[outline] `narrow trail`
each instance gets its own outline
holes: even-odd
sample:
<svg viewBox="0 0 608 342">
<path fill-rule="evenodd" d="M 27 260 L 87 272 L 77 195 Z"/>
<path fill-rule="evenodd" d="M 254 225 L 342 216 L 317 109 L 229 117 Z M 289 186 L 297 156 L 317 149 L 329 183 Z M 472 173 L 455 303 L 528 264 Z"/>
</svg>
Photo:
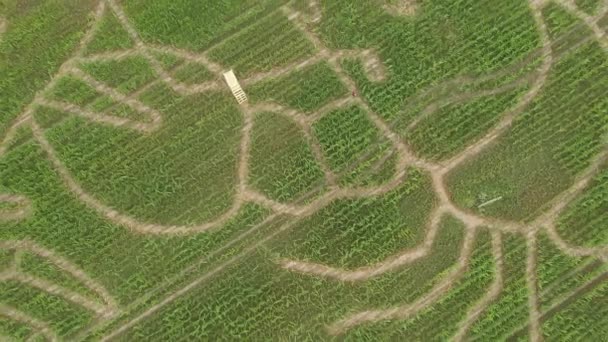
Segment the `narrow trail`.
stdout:
<svg viewBox="0 0 608 342">
<path fill-rule="evenodd" d="M 441 215 L 449 213 L 463 222 L 467 231 L 457 268 L 447 276 L 426 295 L 412 304 L 385 310 L 370 310 L 354 314 L 331 325 L 328 330 L 333 333 L 341 333 L 356 325 L 387 319 L 403 319 L 411 316 L 440 299 L 467 267 L 477 227 L 487 226 L 493 234 L 493 247 L 501 232 L 532 233 L 528 241 L 536 248 L 535 238 L 538 227 L 544 227 L 557 246 L 566 253 L 606 257 L 603 250 L 573 247 L 561 240 L 555 229 L 554 221 L 567 204 L 582 191 L 597 168 L 589 168 L 575 185 L 556 200 L 555 205 L 544 215 L 530 224 L 489 219 L 459 209 L 451 200 L 444 179 L 448 172 L 479 154 L 509 129 L 514 119 L 522 113 L 538 95 L 545 84 L 554 59 L 546 26 L 541 14 L 542 2 L 530 0 L 530 6 L 542 43 L 541 54 L 542 62 L 533 79 L 529 80 L 530 88 L 515 105 L 504 113 L 500 122 L 483 137 L 449 160 L 438 164 L 417 157 L 383 119 L 372 110 L 365 101 L 349 96 L 333 101 L 309 116 L 270 102 L 240 107 L 244 118 L 236 170 L 238 181 L 232 206 L 213 220 L 192 226 L 145 223 L 112 208 L 85 191 L 62 162 L 32 115 L 36 106 L 43 105 L 80 115 L 92 120 L 117 126 L 126 126 L 145 133 L 152 132 L 162 124 L 162 115 L 138 101 L 136 96 L 122 94 L 95 79 L 74 66 L 77 61 L 113 60 L 137 55 L 145 57 L 162 81 L 179 93 L 187 95 L 213 90 L 222 90 L 223 85 L 219 79 L 195 85 L 188 85 L 175 81 L 152 53 L 168 53 L 203 65 L 216 74 L 222 73 L 222 66 L 209 60 L 205 52 L 197 53 L 166 47 L 149 46 L 145 44 L 120 7 L 112 0 L 103 0 L 96 11 L 94 27 L 86 33 L 75 56 L 66 62 L 45 88 L 23 112 L 0 144 L 0 157 L 4 154 L 18 127 L 27 124 L 62 180 L 73 195 L 111 222 L 128 228 L 135 232 L 153 234 L 192 234 L 220 227 L 236 216 L 244 202 L 257 202 L 269 208 L 276 214 L 293 215 L 294 220 L 246 248 L 243 252 L 223 263 L 186 286 L 171 294 L 162 301 L 104 338 L 108 339 L 121 333 L 223 270 L 294 224 L 300 219 L 311 215 L 337 199 L 379 196 L 397 188 L 405 180 L 407 167 L 417 167 L 429 173 L 433 180 L 433 188 L 439 199 L 439 204 L 430 218 L 426 238 L 421 245 L 376 264 L 351 271 L 291 260 L 283 260 L 279 263 L 287 269 L 347 281 L 362 281 L 395 269 L 427 255 L 434 240 Z M 311 125 L 330 111 L 350 105 L 361 106 L 374 125 L 393 146 L 397 159 L 393 177 L 384 184 L 373 187 L 340 188 L 335 187 L 307 205 L 300 205 L 279 203 L 249 188 L 248 183 L 249 153 L 255 112 L 271 110 L 294 120 L 302 128 L 329 184 L 336 181 L 324 158 L 322 149 L 311 133 Z M 386 71 L 373 50 L 330 50 L 307 26 L 306 19 L 315 22 L 321 19 L 321 11 L 317 8 L 312 17 L 301 16 L 287 5 L 280 9 L 318 50 L 312 57 L 245 78 L 241 82 L 246 85 L 278 77 L 321 61 L 327 62 L 343 84 L 350 89 L 357 89 L 357 84 L 341 67 L 340 61 L 345 58 L 361 59 L 369 80 L 380 82 L 387 78 Z M 44 93 L 53 88 L 59 78 L 72 73 L 101 93 L 147 114 L 152 123 L 121 121 L 95 113 L 85 112 L 68 104 L 53 102 L 44 98 Z M 97 30 L 99 20 L 106 9 L 106 3 L 115 14 L 135 44 L 135 49 L 83 57 L 83 51 Z M 463 326 L 469 326 L 501 289 L 496 281 L 490 288 L 487 295 L 469 314 Z M 529 255 L 528 269 L 530 274 L 535 270 L 535 252 Z M 530 300 L 531 318 L 538 309 L 538 302 Z M 535 274 L 529 276 L 529 284 L 536 284 Z M 503 254 L 494 247 L 495 256 Z M 596 34 L 598 41 L 606 37 Z M 319 5 L 314 1 L 311 7 Z"/>
<path fill-rule="evenodd" d="M 537 96 L 543 88 L 546 82 L 553 63 L 553 55 L 551 47 L 551 42 L 546 25 L 542 17 L 541 9 L 535 6 L 535 1 L 530 1 L 533 16 L 542 42 L 543 60 L 536 79 L 532 84 L 529 91 L 524 95 L 514 107 L 505 113 L 499 123 L 492 129 L 481 139 L 471 145 L 462 152 L 446 162 L 442 163 L 445 169 L 452 169 L 466 161 L 477 155 L 505 132 L 511 125 L 516 117 L 525 111 L 525 110 Z"/>
<path fill-rule="evenodd" d="M 394 16 L 411 16 L 415 15 L 418 10 L 418 0 L 393 0 L 393 3 L 389 4 L 388 0 L 384 0 L 385 4 L 384 3 L 383 7 L 388 13 Z"/>
<path fill-rule="evenodd" d="M 56 254 L 50 250 L 40 246 L 29 240 L 5 240 L 0 242 L 0 249 L 15 250 L 16 252 L 14 268 L 0 274 L 0 281 L 12 280 L 20 282 L 40 289 L 51 294 L 59 296 L 94 312 L 104 319 L 109 319 L 115 317 L 119 312 L 118 306 L 114 299 L 104 287 L 92 279 L 83 271 L 78 267 L 66 259 Z M 93 300 L 71 290 L 37 277 L 24 273 L 21 269 L 21 261 L 18 255 L 24 252 L 28 252 L 43 258 L 48 261 L 61 270 L 68 273 L 75 278 L 102 299 L 104 303 L 99 303 Z"/>
<path fill-rule="evenodd" d="M 311 274 L 321 277 L 330 278 L 341 281 L 347 281 L 351 282 L 367 280 L 416 261 L 428 255 L 432 250 L 434 239 L 437 234 L 441 220 L 445 212 L 442 208 L 436 208 L 431 215 L 429 224 L 429 228 L 424 239 L 423 243 L 411 249 L 406 250 L 383 261 L 375 264 L 361 267 L 351 270 L 347 270 L 328 266 L 321 264 L 298 261 L 285 259 L 278 261 L 278 264 L 286 270 L 295 271 L 300 273 Z"/>
<path fill-rule="evenodd" d="M 471 327 L 488 307 L 491 304 L 495 301 L 503 290 L 504 274 L 504 259 L 502 249 L 502 238 L 500 232 L 492 232 L 492 250 L 496 267 L 495 268 L 494 280 L 484 297 L 472 308 L 468 312 L 465 319 L 461 323 L 460 327 L 452 339 L 455 341 L 463 341 L 465 338 Z"/>
<path fill-rule="evenodd" d="M 407 127 L 407 131 L 413 131 L 420 122 L 425 120 L 435 113 L 439 110 L 449 105 L 455 105 L 466 102 L 473 99 L 501 94 L 518 88 L 530 83 L 530 80 L 525 76 L 514 81 L 493 89 L 483 90 L 472 93 L 461 93 L 453 95 L 431 103 L 424 108 L 421 112 Z"/>
<path fill-rule="evenodd" d="M 0 316 L 4 316 L 9 318 L 15 321 L 20 322 L 26 324 L 34 329 L 38 333 L 42 334 L 47 340 L 54 342 L 60 340 L 57 336 L 47 323 L 41 321 L 27 314 L 8 305 L 0 304 Z"/>
<path fill-rule="evenodd" d="M 0 17 L 0 41 L 1 43 L 4 33 L 5 33 L 8 26 L 7 20 L 3 17 Z"/>
<path fill-rule="evenodd" d="M 529 322 L 529 329 L 530 341 L 535 342 L 542 341 L 542 331 L 540 323 L 540 308 L 538 290 L 537 267 L 537 246 L 538 248 L 536 232 L 532 231 L 526 236 L 527 246 L 526 271 L 526 281 L 528 292 Z"/>
<path fill-rule="evenodd" d="M 22 220 L 30 216 L 32 212 L 32 204 L 30 200 L 26 197 L 21 195 L 11 194 L 4 194 L 0 193 L 0 203 L 9 203 L 13 207 L 5 208 L 0 207 L 0 222 L 5 221 L 17 221 Z"/>
<path fill-rule="evenodd" d="M 578 8 L 573 0 L 554 0 L 559 4 L 585 23 L 589 29 L 591 29 L 597 40 L 604 50 L 608 50 L 608 38 L 605 31 L 599 27 L 598 22 L 608 10 L 608 2 L 604 1 L 600 2 L 599 14 L 595 16 L 591 16 Z"/>
<path fill-rule="evenodd" d="M 457 283 L 467 270 L 469 261 L 474 246 L 476 229 L 468 229 L 465 238 L 457 264 L 450 272 L 425 295 L 411 304 L 380 310 L 368 310 L 346 316 L 346 317 L 328 326 L 327 330 L 330 335 L 339 335 L 356 326 L 366 323 L 371 323 L 386 320 L 392 320 L 397 319 L 401 320 L 409 318 L 432 305 L 438 301 Z"/>
</svg>

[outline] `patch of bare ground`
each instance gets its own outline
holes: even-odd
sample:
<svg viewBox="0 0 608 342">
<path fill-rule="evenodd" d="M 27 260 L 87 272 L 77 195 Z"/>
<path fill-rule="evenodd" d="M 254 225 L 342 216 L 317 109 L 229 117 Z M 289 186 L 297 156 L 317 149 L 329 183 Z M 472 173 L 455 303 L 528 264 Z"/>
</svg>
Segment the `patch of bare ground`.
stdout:
<svg viewBox="0 0 608 342">
<path fill-rule="evenodd" d="M 41 334 L 48 340 L 54 342 L 59 340 L 57 336 L 53 331 L 48 324 L 37 319 L 17 309 L 7 305 L 0 304 L 0 316 L 3 316 L 15 321 L 23 323 L 34 329 L 33 330 L 37 333 Z"/>
<path fill-rule="evenodd" d="M 454 341 L 460 341 L 464 340 L 470 328 L 477 320 L 482 313 L 487 309 L 490 304 L 496 300 L 502 291 L 503 287 L 504 259 L 502 249 L 502 240 L 501 233 L 493 231 L 491 234 L 492 236 L 492 250 L 496 267 L 493 281 L 484 297 L 467 313 L 466 318 L 462 321 L 457 333 L 453 336 Z"/>
<path fill-rule="evenodd" d="M 502 254 L 496 243 L 500 241 L 500 232 L 529 233 L 528 277 L 529 287 L 536 286 L 535 269 L 536 227 L 546 227 L 549 236 L 559 248 L 569 253 L 584 255 L 598 255 L 601 251 L 569 246 L 560 239 L 553 226 L 556 217 L 563 209 L 585 186 L 596 170 L 591 166 L 570 189 L 556 199 L 552 207 L 532 224 L 489 219 L 460 210 L 451 200 L 444 183 L 445 174 L 460 164 L 476 156 L 506 132 L 516 117 L 523 112 L 536 97 L 544 86 L 554 58 L 546 26 L 540 12 L 542 1 L 530 0 L 530 6 L 542 43 L 541 53 L 542 63 L 529 82 L 529 89 L 514 106 L 504 113 L 499 123 L 482 138 L 448 161 L 438 164 L 417 157 L 383 119 L 371 110 L 365 101 L 359 98 L 346 97 L 336 100 L 310 116 L 272 103 L 240 106 L 244 121 L 239 149 L 240 155 L 237 168 L 237 187 L 234 203 L 228 210 L 213 220 L 190 226 L 169 226 L 139 221 L 112 208 L 85 191 L 76 181 L 60 159 L 31 114 L 35 106 L 48 104 L 41 95 L 60 77 L 70 72 L 83 79 L 97 90 L 120 102 L 129 104 L 139 110 L 148 111 L 155 126 L 146 128 L 125 122 L 112 122 L 107 119 L 95 119 L 108 124 L 131 127 L 135 130 L 151 131 L 163 124 L 160 115 L 136 102 L 136 97 L 122 95 L 73 67 L 73 61 L 84 60 L 80 51 L 63 66 L 47 87 L 24 111 L 0 146 L 0 156 L 4 153 L 11 134 L 18 125 L 27 124 L 66 186 L 73 195 L 111 222 L 130 228 L 133 232 L 155 234 L 192 234 L 220 227 L 237 214 L 243 203 L 248 201 L 262 204 L 278 214 L 291 215 L 294 219 L 247 247 L 239 254 L 221 263 L 183 288 L 169 294 L 166 298 L 104 337 L 105 340 L 115 337 L 220 272 L 277 235 L 293 226 L 300 219 L 311 215 L 337 199 L 378 196 L 384 194 L 403 183 L 408 167 L 417 167 L 429 173 L 433 180 L 433 188 L 440 201 L 429 221 L 427 235 L 422 245 L 401 253 L 377 264 L 354 270 L 342 270 L 323 265 L 305 263 L 293 260 L 281 260 L 280 265 L 291 270 L 346 281 L 362 281 L 396 269 L 426 255 L 435 237 L 438 218 L 442 213 L 450 213 L 466 225 L 466 235 L 457 266 L 428 293 L 412 304 L 379 310 L 368 310 L 353 314 L 329 326 L 328 331 L 333 334 L 342 333 L 355 325 L 387 319 L 403 319 L 412 316 L 440 299 L 467 268 L 476 230 L 480 226 L 487 226 L 492 232 L 494 254 L 497 259 L 497 277 L 485 296 L 468 314 L 458 334 L 463 334 L 489 303 L 500 292 L 501 284 Z M 247 182 L 252 120 L 256 112 L 271 109 L 296 121 L 309 136 L 310 125 L 331 110 L 353 104 L 361 106 L 375 126 L 393 146 L 397 159 L 393 177 L 385 183 L 374 187 L 343 188 L 335 187 L 310 203 L 305 205 L 279 203 L 250 189 Z M 288 6 L 282 6 L 283 12 L 318 50 L 313 56 L 288 66 L 257 74 L 242 80 L 242 84 L 250 84 L 270 78 L 275 78 L 320 61 L 326 61 L 344 85 L 356 91 L 357 84 L 341 67 L 340 61 L 345 58 L 360 58 L 370 80 L 381 81 L 386 78 L 386 73 L 371 50 L 332 51 L 307 25 L 306 18 Z M 222 66 L 210 62 L 204 53 L 193 53 L 168 47 L 153 47 L 145 44 L 118 4 L 111 0 L 103 0 L 96 13 L 98 20 L 108 4 L 135 43 L 135 49 L 109 54 L 89 56 L 87 60 L 121 58 L 125 55 L 136 53 L 145 57 L 163 82 L 179 93 L 189 94 L 219 89 L 217 80 L 201 85 L 185 85 L 175 81 L 153 56 L 152 51 L 174 54 L 182 58 L 200 63 L 216 74 L 222 72 Z M 532 339 L 538 338 L 538 302 L 531 294 L 530 309 Z M 309 139 L 319 163 L 327 168 L 321 149 L 315 139 Z M 85 47 L 97 25 L 85 35 L 81 47 Z M 316 1 L 311 1 L 311 8 L 317 6 L 313 16 L 320 18 L 321 12 Z M 93 119 L 89 114 L 80 111 L 79 115 Z M 59 107 L 77 112 L 75 108 Z M 331 179 L 331 174 L 326 172 L 326 178 Z"/>
<path fill-rule="evenodd" d="M 10 240 L 6 241 L 0 241 L 0 249 L 11 250 L 16 250 L 14 263 L 11 268 L 0 273 L 0 281 L 13 280 L 63 298 L 92 311 L 97 314 L 100 318 L 109 319 L 117 315 L 119 311 L 117 304 L 104 287 L 92 279 L 83 271 L 78 267 L 66 259 L 49 250 L 30 241 L 26 240 Z M 54 284 L 45 279 L 39 278 L 26 273 L 21 270 L 21 261 L 19 257 L 21 252 L 26 252 L 34 254 L 48 261 L 61 270 L 69 274 L 90 290 L 103 299 L 103 304 L 57 284 Z"/>
<path fill-rule="evenodd" d="M 0 207 L 0 221 L 16 221 L 24 219 L 31 215 L 32 209 L 32 205 L 30 200 L 26 197 L 20 195 L 10 194 L 0 194 L 0 204 L 3 203 L 7 205 L 7 208 Z"/>
<path fill-rule="evenodd" d="M 418 0 L 384 0 L 383 8 L 390 14 L 396 16 L 411 16 L 417 13 L 418 7 Z"/>
</svg>

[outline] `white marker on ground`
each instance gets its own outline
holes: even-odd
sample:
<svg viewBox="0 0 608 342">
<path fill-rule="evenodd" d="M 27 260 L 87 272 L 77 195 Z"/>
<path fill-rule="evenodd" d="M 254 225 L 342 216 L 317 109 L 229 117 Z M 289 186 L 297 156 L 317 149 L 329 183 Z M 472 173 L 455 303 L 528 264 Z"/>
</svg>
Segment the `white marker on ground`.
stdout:
<svg viewBox="0 0 608 342">
<path fill-rule="evenodd" d="M 226 82 L 233 94 L 239 104 L 241 104 L 247 101 L 247 97 L 234 73 L 233 70 L 229 70 L 229 71 L 224 73 L 223 75 Z"/>
</svg>

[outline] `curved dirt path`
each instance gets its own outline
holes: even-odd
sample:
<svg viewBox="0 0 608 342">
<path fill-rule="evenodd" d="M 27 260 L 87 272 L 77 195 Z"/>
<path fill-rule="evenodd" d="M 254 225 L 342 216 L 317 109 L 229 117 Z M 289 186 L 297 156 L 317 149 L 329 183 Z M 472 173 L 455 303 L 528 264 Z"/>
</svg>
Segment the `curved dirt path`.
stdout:
<svg viewBox="0 0 608 342">
<path fill-rule="evenodd" d="M 0 316 L 4 316 L 16 321 L 24 323 L 33 328 L 36 332 L 41 334 L 48 340 L 54 342 L 60 340 L 57 336 L 47 323 L 41 321 L 17 309 L 7 305 L 0 304 Z"/>
<path fill-rule="evenodd" d="M 389 309 L 375 310 L 368 310 L 353 314 L 348 315 L 344 318 L 328 326 L 327 330 L 330 335 L 339 335 L 356 326 L 366 323 L 371 323 L 380 321 L 397 319 L 401 320 L 409 318 L 432 305 L 438 301 L 457 283 L 467 270 L 469 261 L 474 245 L 476 233 L 474 229 L 469 229 L 466 234 L 463 246 L 456 266 L 438 283 L 425 295 L 411 304 L 393 307 Z"/>
<path fill-rule="evenodd" d="M 26 197 L 21 195 L 11 194 L 0 194 L 0 203 L 9 203 L 15 207 L 6 209 L 0 207 L 0 221 L 15 221 L 22 220 L 30 216 L 32 212 L 32 204 L 30 200 Z"/>
<path fill-rule="evenodd" d="M 109 319 L 115 316 L 120 312 L 117 304 L 113 298 L 103 286 L 92 279 L 83 271 L 78 267 L 66 259 L 58 255 L 50 250 L 40 246 L 29 240 L 9 240 L 7 241 L 0 241 L 0 249 L 14 250 L 19 253 L 26 252 L 34 254 L 48 261 L 61 270 L 68 273 L 93 292 L 103 299 L 104 303 L 101 304 L 80 294 L 56 284 L 51 283 L 44 279 L 32 276 L 23 272 L 20 268 L 20 258 L 15 257 L 15 263 L 13 268 L 0 274 L 0 280 L 14 280 L 40 289 L 51 294 L 62 297 L 74 303 L 82 306 L 94 312 L 104 319 Z"/>
<path fill-rule="evenodd" d="M 491 304 L 495 301 L 503 290 L 504 274 L 504 259 L 502 249 L 502 238 L 500 232 L 491 232 L 492 240 L 492 250 L 496 267 L 495 268 L 494 281 L 490 286 L 485 296 L 467 313 L 466 318 L 462 321 L 459 329 L 452 339 L 455 341 L 463 341 L 471 327 L 488 307 Z"/>
<path fill-rule="evenodd" d="M 543 88 L 546 82 L 553 63 L 553 53 L 547 27 L 542 17 L 541 8 L 536 5 L 535 0 L 530 1 L 531 11 L 538 29 L 542 44 L 542 53 L 543 61 L 539 70 L 537 78 L 533 82 L 529 91 L 522 97 L 514 107 L 506 112 L 500 122 L 481 139 L 471 145 L 462 152 L 446 162 L 442 163 L 445 169 L 452 169 L 477 155 L 505 132 L 511 125 L 516 117 L 525 111 L 525 110 L 537 96 Z"/>
<path fill-rule="evenodd" d="M 394 176 L 389 182 L 377 187 L 335 189 L 308 205 L 300 206 L 278 203 L 247 188 L 248 158 L 253 112 L 243 109 L 245 121 L 241 142 L 238 170 L 238 189 L 233 206 L 216 220 L 193 226 L 167 226 L 142 223 L 105 205 L 82 189 L 59 159 L 38 124 L 30 120 L 33 106 L 44 102 L 44 98 L 38 95 L 32 105 L 27 107 L 20 119 L 32 126 L 32 131 L 67 186 L 74 195 L 111 221 L 128 227 L 139 232 L 162 234 L 183 234 L 203 231 L 220 226 L 236 215 L 243 201 L 252 201 L 264 204 L 276 212 L 301 217 L 312 214 L 336 199 L 379 195 L 388 192 L 403 183 L 407 166 L 416 166 L 430 173 L 433 179 L 434 189 L 439 197 L 441 210 L 449 213 L 464 222 L 468 233 L 473 234 L 476 226 L 487 225 L 494 231 L 524 232 L 531 227 L 515 222 L 501 222 L 484 218 L 458 209 L 450 200 L 443 179 L 447 172 L 467 160 L 474 157 L 505 132 L 512 122 L 536 97 L 544 85 L 553 61 L 552 53 L 546 27 L 540 13 L 539 2 L 531 1 L 531 8 L 541 36 L 543 62 L 530 89 L 514 107 L 505 113 L 499 124 L 478 141 L 452 159 L 440 166 L 416 157 L 386 123 L 361 100 L 345 98 L 335 101 L 334 106 L 357 104 L 363 107 L 371 121 L 393 145 L 397 153 L 397 164 Z M 339 59 L 350 57 L 361 58 L 359 52 L 334 52 L 329 50 L 320 39 L 307 30 L 296 14 L 287 7 L 282 7 L 286 14 L 317 48 L 319 53 L 294 67 L 306 66 L 313 62 L 326 60 L 346 87 L 356 89 L 356 83 L 342 70 Z M 366 322 L 389 318 L 407 317 L 437 300 L 449 288 L 449 284 L 443 283 L 414 305 L 386 310 L 367 311 L 342 320 L 342 328 Z M 150 52 L 150 48 L 144 44 L 118 5 L 109 0 L 107 2 L 136 43 L 136 52 L 146 57 L 164 82 L 179 88 Z M 176 292 L 148 313 L 152 313 L 213 275 L 206 274 L 195 282 Z M 181 50 L 181 55 L 199 62 L 213 71 L 220 71 L 220 66 L 211 64 L 203 54 L 187 54 Z M 253 76 L 247 82 L 258 81 L 265 77 L 277 77 L 290 71 L 284 68 Z M 399 266 L 399 255 L 385 264 L 379 263 L 379 269 L 391 270 Z M 74 71 L 67 62 L 65 67 L 52 79 Z M 322 117 L 321 110 L 301 122 L 309 123 Z M 464 257 L 467 247 L 463 246 L 460 261 L 464 268 L 469 256 Z M 404 252 L 402 257 L 405 263 L 416 258 Z M 92 37 L 92 33 L 85 35 L 82 46 Z M 369 79 L 382 78 L 368 71 Z M 286 115 L 299 120 L 290 110 Z M 105 1 L 101 3 L 99 13 L 103 13 Z M 111 93 L 101 83 L 98 88 Z M 222 270 L 225 266 L 220 265 L 213 274 Z M 366 276 L 356 275 L 355 279 L 365 279 Z M 11 140 L 5 138 L 0 148 L 4 148 L 6 141 Z M 176 53 L 175 49 L 165 49 L 169 53 Z M 268 241 L 274 233 L 260 242 Z M 375 63 L 364 61 L 364 66 Z M 368 270 L 369 274 L 380 271 Z M 125 325 L 118 330 L 125 331 Z M 83 58 L 77 53 L 76 58 Z M 127 101 L 128 97 L 119 100 Z"/>
<path fill-rule="evenodd" d="M 599 21 L 608 10 L 608 1 L 601 1 L 597 16 L 592 16 L 586 13 L 578 8 L 573 0 L 555 0 L 557 3 L 573 14 L 579 19 L 582 20 L 593 33 L 597 40 L 604 50 L 608 50 L 608 38 L 606 33 L 598 24 Z"/>
<path fill-rule="evenodd" d="M 529 330 L 530 340 L 533 342 L 543 341 L 540 320 L 540 308 L 538 290 L 537 267 L 537 245 L 536 232 L 532 231 L 526 238 L 527 243 L 526 274 L 526 281 L 528 292 L 529 322 Z"/>
</svg>

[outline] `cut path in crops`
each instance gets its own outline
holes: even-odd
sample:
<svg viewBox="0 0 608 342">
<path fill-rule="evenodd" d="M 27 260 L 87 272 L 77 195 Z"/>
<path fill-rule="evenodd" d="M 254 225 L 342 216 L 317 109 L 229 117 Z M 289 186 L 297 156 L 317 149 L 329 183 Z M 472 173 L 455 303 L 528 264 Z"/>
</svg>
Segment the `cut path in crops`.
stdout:
<svg viewBox="0 0 608 342">
<path fill-rule="evenodd" d="M 502 248 L 502 238 L 500 232 L 493 231 L 491 234 L 492 238 L 492 250 L 496 266 L 493 283 L 490 286 L 487 292 L 475 306 L 468 311 L 466 317 L 462 322 L 457 332 L 454 336 L 454 341 L 460 341 L 464 340 L 470 328 L 494 300 L 499 297 L 504 285 L 503 272 L 504 274 L 504 258 Z"/>
<path fill-rule="evenodd" d="M 0 272 L 0 281 L 5 281 L 12 280 L 37 288 L 46 292 L 63 298 L 69 301 L 88 309 L 97 314 L 100 318 L 107 319 L 111 319 L 119 313 L 118 305 L 106 289 L 101 285 L 92 279 L 83 271 L 78 267 L 66 259 L 47 249 L 27 240 L 0 241 L 0 249 L 15 251 L 15 259 L 10 269 Z M 50 283 L 49 281 L 26 273 L 22 270 L 20 254 L 25 252 L 30 253 L 38 256 L 48 261 L 59 269 L 69 274 L 93 292 L 103 299 L 103 303 L 99 303 L 78 293 L 57 284 Z"/>
<path fill-rule="evenodd" d="M 21 195 L 11 194 L 0 194 L 0 203 L 4 203 L 4 204 L 9 206 L 9 208 L 4 208 L 0 207 L 0 221 L 16 221 L 21 220 L 27 217 L 31 214 L 32 210 L 31 202 L 28 198 Z"/>
<path fill-rule="evenodd" d="M 0 304 L 0 316 L 4 316 L 16 321 L 26 324 L 30 327 L 34 329 L 35 334 L 40 334 L 50 341 L 54 342 L 60 340 L 57 336 L 49 326 L 45 323 L 17 309 L 4 304 Z"/>
<path fill-rule="evenodd" d="M 136 97 L 122 94 L 88 75 L 77 67 L 76 62 L 119 59 L 132 55 L 144 56 L 161 80 L 178 93 L 189 94 L 218 90 L 226 92 L 219 79 L 201 84 L 188 85 L 178 82 L 164 69 L 152 52 L 162 52 L 200 63 L 217 75 L 224 70 L 221 65 L 211 62 L 204 53 L 197 54 L 168 47 L 152 47 L 145 44 L 120 7 L 112 0 L 101 1 L 96 13 L 96 23 L 83 39 L 79 51 L 63 65 L 44 90 L 40 92 L 13 125 L 0 146 L 0 157 L 5 151 L 18 126 L 28 125 L 62 180 L 73 195 L 113 223 L 127 227 L 138 233 L 161 234 L 192 234 L 219 227 L 235 216 L 245 202 L 256 202 L 271 209 L 274 213 L 293 216 L 293 220 L 247 247 L 241 253 L 222 263 L 184 287 L 170 294 L 163 300 L 105 337 L 109 339 L 118 335 L 194 288 L 200 285 L 280 233 L 287 230 L 302 218 L 310 216 L 338 199 L 372 197 L 384 194 L 396 188 L 405 180 L 407 167 L 418 167 L 431 175 L 434 192 L 438 195 L 439 201 L 429 220 L 426 237 L 421 245 L 376 264 L 355 270 L 346 270 L 292 260 L 281 260 L 280 265 L 290 270 L 347 281 L 362 281 L 395 269 L 427 255 L 436 233 L 439 218 L 448 212 L 464 223 L 467 231 L 458 262 L 458 266 L 442 279 L 430 292 L 414 303 L 383 310 L 368 310 L 352 314 L 330 325 L 329 332 L 336 334 L 358 325 L 388 319 L 405 319 L 439 300 L 459 278 L 467 267 L 476 232 L 481 227 L 488 227 L 492 234 L 493 249 L 496 260 L 496 280 L 490 287 L 487 294 L 468 314 L 459 333 L 463 335 L 471 324 L 497 295 L 502 287 L 501 269 L 500 232 L 513 232 L 525 234 L 531 246 L 528 256 L 528 286 L 533 289 L 536 285 L 535 262 L 535 237 L 538 229 L 546 229 L 550 238 L 562 251 L 574 255 L 591 255 L 606 259 L 606 250 L 570 246 L 559 237 L 554 228 L 556 217 L 587 185 L 608 153 L 604 151 L 592 165 L 580 176 L 572 187 L 556 198 L 549 210 L 531 223 L 502 221 L 473 214 L 458 208 L 451 199 L 445 184 L 445 175 L 464 162 L 475 157 L 509 129 L 515 119 L 532 103 L 544 86 L 554 58 L 546 26 L 541 14 L 540 2 L 530 0 L 530 6 L 542 43 L 542 63 L 532 77 L 516 81 L 530 84 L 529 89 L 514 106 L 503 113 L 500 121 L 481 138 L 447 161 L 435 163 L 416 156 L 407 145 L 380 116 L 375 113 L 362 98 L 348 96 L 334 101 L 309 116 L 271 102 L 240 106 L 243 119 L 236 175 L 238 179 L 235 200 L 230 208 L 214 220 L 191 226 L 165 225 L 143 222 L 117 211 L 85 191 L 62 162 L 32 114 L 36 106 L 49 106 L 105 124 L 129 128 L 144 133 L 150 133 L 162 125 L 162 115 L 138 101 Z M 303 130 L 329 183 L 335 185 L 335 175 L 330 171 L 320 146 L 311 133 L 311 125 L 332 110 L 354 104 L 362 108 L 369 119 L 394 148 L 397 160 L 394 173 L 390 180 L 379 186 L 344 188 L 335 186 L 320 197 L 305 205 L 279 203 L 250 188 L 247 181 L 249 171 L 249 154 L 254 117 L 257 113 L 270 110 L 294 120 Z M 294 64 L 253 75 L 240 81 L 245 85 L 280 76 L 320 61 L 326 61 L 347 88 L 358 92 L 357 84 L 342 68 L 340 61 L 345 58 L 360 58 L 371 81 L 381 82 L 388 76 L 372 50 L 331 50 L 306 25 L 307 17 L 287 6 L 280 7 L 284 13 L 317 49 L 316 54 Z M 62 77 L 69 74 L 74 75 L 93 87 L 97 91 L 148 115 L 152 123 L 136 122 L 83 111 L 75 106 L 50 102 L 43 96 Z M 83 57 L 82 52 L 95 33 L 99 19 L 109 6 L 135 44 L 135 48 L 125 51 Z M 530 332 L 533 340 L 539 337 L 537 297 L 530 296 Z M 317 6 L 313 21 L 321 20 L 318 4 L 312 1 L 311 7 Z M 509 84 L 491 91 L 489 95 L 515 85 Z M 445 102 L 463 101 L 458 96 Z M 606 37 L 596 33 L 596 38 L 600 41 Z"/>
</svg>

